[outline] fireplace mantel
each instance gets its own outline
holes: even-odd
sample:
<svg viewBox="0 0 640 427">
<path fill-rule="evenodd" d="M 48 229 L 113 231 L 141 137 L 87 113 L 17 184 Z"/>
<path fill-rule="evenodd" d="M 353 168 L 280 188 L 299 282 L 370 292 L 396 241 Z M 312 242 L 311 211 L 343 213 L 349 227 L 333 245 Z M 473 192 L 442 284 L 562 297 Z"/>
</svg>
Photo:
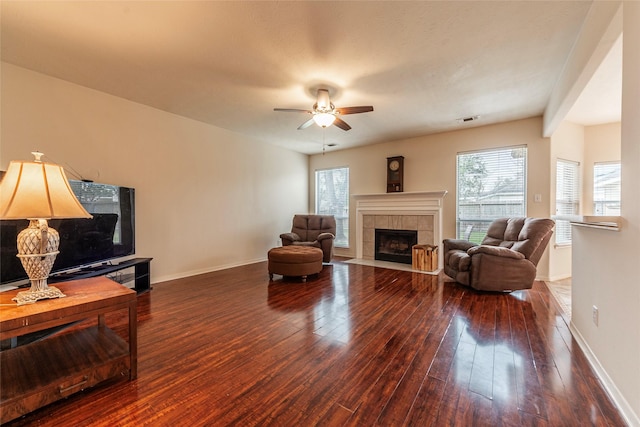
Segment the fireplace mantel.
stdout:
<svg viewBox="0 0 640 427">
<path fill-rule="evenodd" d="M 367 258 L 364 253 L 364 215 L 403 217 L 408 216 L 420 216 L 427 215 L 433 217 L 433 242 L 418 242 L 435 244 L 441 247 L 442 235 L 442 220 L 443 200 L 448 191 L 438 191 L 434 192 L 408 192 L 365 194 L 352 195 L 355 202 L 356 212 L 356 258 Z M 442 264 L 442 255 L 439 259 L 440 267 Z M 438 250 L 442 254 L 442 247 Z"/>
<path fill-rule="evenodd" d="M 406 192 L 384 193 L 362 194 L 352 195 L 357 204 L 368 205 L 372 203 L 375 206 L 380 205 L 396 207 L 404 211 L 407 206 L 435 206 L 442 207 L 442 203 L 447 191 L 437 191 L 435 192 Z"/>
</svg>

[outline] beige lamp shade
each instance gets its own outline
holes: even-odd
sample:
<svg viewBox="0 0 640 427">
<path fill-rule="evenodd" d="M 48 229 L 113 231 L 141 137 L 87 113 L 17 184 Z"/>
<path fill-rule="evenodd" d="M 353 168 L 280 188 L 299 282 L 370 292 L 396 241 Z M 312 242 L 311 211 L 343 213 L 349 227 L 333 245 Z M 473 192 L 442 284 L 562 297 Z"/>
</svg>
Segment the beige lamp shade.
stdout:
<svg viewBox="0 0 640 427">
<path fill-rule="evenodd" d="M 0 184 L 0 219 L 51 219 L 74 218 L 92 218 L 76 198 L 69 184 L 62 166 L 39 161 L 40 156 L 36 155 L 36 161 L 30 162 L 12 161 L 9 166 Z"/>
<path fill-rule="evenodd" d="M 0 184 L 0 219 L 30 219 L 29 226 L 17 235 L 17 254 L 31 282 L 31 290 L 19 292 L 14 299 L 18 305 L 33 303 L 41 299 L 66 297 L 60 290 L 47 284 L 47 279 L 57 256 L 60 238 L 57 230 L 48 227 L 47 219 L 82 218 L 92 218 L 76 198 L 60 165 L 41 162 L 42 153 L 33 151 L 35 158 L 34 162 L 12 161 Z"/>
</svg>

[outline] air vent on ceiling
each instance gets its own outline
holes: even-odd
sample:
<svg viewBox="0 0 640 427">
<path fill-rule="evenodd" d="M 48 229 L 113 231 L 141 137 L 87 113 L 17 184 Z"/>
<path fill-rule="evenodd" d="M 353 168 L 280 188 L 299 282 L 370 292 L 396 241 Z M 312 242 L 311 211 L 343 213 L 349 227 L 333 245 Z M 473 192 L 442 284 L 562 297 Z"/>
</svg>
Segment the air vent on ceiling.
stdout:
<svg viewBox="0 0 640 427">
<path fill-rule="evenodd" d="M 456 119 L 457 122 L 464 123 L 474 121 L 479 119 L 479 117 L 477 114 L 476 116 L 472 116 Z"/>
</svg>

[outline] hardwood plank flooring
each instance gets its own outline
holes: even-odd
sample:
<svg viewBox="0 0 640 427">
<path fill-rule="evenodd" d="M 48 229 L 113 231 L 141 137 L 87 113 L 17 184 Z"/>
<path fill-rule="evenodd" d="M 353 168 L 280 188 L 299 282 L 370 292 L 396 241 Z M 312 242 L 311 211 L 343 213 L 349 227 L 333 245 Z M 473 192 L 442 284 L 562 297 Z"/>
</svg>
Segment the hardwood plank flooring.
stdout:
<svg viewBox="0 0 640 427">
<path fill-rule="evenodd" d="M 475 292 L 443 277 L 344 263 L 337 260 L 307 282 L 279 277 L 269 283 L 265 262 L 154 285 L 152 292 L 138 296 L 138 377 L 135 381 L 117 380 L 89 389 L 15 420 L 9 426 L 265 426 L 615 426 L 625 425 L 570 333 L 566 319 L 544 283 L 537 282 L 532 290 L 501 294 Z M 125 312 L 107 316 L 107 324 L 126 337 Z"/>
</svg>

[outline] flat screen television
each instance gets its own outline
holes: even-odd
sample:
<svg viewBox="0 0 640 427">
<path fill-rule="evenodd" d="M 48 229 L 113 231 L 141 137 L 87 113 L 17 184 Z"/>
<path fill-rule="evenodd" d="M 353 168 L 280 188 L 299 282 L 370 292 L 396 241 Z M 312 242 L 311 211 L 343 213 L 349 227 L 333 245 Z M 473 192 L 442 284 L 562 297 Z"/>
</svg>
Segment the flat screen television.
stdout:
<svg viewBox="0 0 640 427">
<path fill-rule="evenodd" d="M 54 263 L 51 274 L 98 264 L 114 259 L 135 254 L 135 190 L 132 188 L 92 182 L 69 180 L 72 189 L 80 202 L 88 212 L 92 214 L 93 219 L 73 219 L 49 220 L 49 226 L 57 230 L 60 236 L 59 253 Z M 28 226 L 28 220 L 0 220 L 0 283 L 5 284 L 26 280 L 27 276 L 17 255 L 17 234 Z"/>
</svg>

